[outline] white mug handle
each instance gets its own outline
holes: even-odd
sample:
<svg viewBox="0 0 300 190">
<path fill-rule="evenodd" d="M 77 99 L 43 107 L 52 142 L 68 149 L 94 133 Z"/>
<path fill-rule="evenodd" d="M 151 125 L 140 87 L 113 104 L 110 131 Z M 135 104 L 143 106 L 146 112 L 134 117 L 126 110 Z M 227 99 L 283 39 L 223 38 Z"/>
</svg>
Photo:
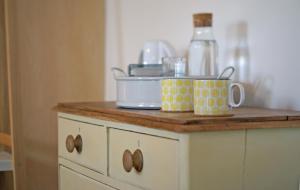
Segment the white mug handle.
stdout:
<svg viewBox="0 0 300 190">
<path fill-rule="evenodd" d="M 244 103 L 245 99 L 245 92 L 244 88 L 241 84 L 237 83 L 233 83 L 231 84 L 230 85 L 229 101 L 229 105 L 232 107 L 238 107 L 242 105 Z M 235 103 L 234 99 L 233 90 L 235 86 L 238 87 L 240 95 L 240 99 L 238 103 Z"/>
</svg>

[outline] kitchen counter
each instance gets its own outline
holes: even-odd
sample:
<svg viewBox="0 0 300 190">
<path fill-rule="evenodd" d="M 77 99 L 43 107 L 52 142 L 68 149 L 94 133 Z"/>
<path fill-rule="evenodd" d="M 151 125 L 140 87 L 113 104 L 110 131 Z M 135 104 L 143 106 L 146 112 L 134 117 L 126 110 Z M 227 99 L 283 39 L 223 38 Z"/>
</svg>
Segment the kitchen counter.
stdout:
<svg viewBox="0 0 300 190">
<path fill-rule="evenodd" d="M 119 122 L 137 125 L 150 128 L 161 129 L 182 133 L 187 132 L 210 131 L 237 130 L 246 129 L 271 128 L 300 128 L 300 111 L 279 110 L 259 108 L 249 107 L 236 108 L 232 110 L 232 116 L 220 117 L 203 117 L 194 115 L 193 112 L 177 113 L 163 112 L 159 110 L 145 110 L 123 109 L 116 107 L 115 102 L 83 102 L 79 103 L 59 103 L 55 108 L 56 111 L 66 113 L 109 121 Z"/>
<path fill-rule="evenodd" d="M 144 189 L 155 190 L 265 190 L 294 190 L 299 187 L 300 177 L 300 112 L 246 107 L 233 109 L 230 116 L 224 117 L 205 117 L 197 116 L 192 113 L 178 113 L 162 112 L 158 110 L 138 110 L 117 108 L 114 102 L 85 102 L 83 103 L 60 103 L 54 108 L 58 112 L 58 141 L 60 190 L 76 189 L 131 190 L 140 190 Z"/>
</svg>

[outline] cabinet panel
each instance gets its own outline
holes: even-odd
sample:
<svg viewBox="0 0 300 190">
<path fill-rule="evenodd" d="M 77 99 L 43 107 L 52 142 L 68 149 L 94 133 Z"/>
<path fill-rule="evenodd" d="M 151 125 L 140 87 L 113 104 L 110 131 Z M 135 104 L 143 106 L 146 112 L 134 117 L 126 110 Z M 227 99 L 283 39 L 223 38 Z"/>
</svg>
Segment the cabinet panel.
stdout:
<svg viewBox="0 0 300 190">
<path fill-rule="evenodd" d="M 190 135 L 189 150 L 189 168 L 190 174 L 189 178 L 190 184 L 189 190 L 242 190 L 242 185 L 243 167 L 245 148 L 245 131 L 218 131 L 216 132 L 206 132 L 194 133 Z"/>
<path fill-rule="evenodd" d="M 66 119 L 60 118 L 59 119 L 59 156 L 67 159 L 89 168 L 97 171 L 103 174 L 107 174 L 107 141 L 106 128 L 102 126 L 99 126 Z M 66 140 L 69 135 L 72 135 L 74 139 L 78 135 L 80 135 L 82 139 L 82 152 L 79 154 L 75 148 L 72 153 L 68 152 L 66 145 Z"/>
<path fill-rule="evenodd" d="M 114 129 L 109 129 L 109 175 L 114 178 L 143 188 L 157 190 L 178 190 L 178 185 L 179 174 L 178 171 L 178 141 L 159 137 L 132 132 Z M 123 167 L 122 157 L 123 159 L 123 154 L 126 149 L 130 150 L 133 154 L 135 150 L 140 149 L 143 155 L 143 170 L 139 173 L 133 168 L 127 173 Z"/>
<path fill-rule="evenodd" d="M 104 184 L 98 182 L 94 180 L 75 172 L 62 166 L 60 166 L 60 190 L 116 190 Z"/>
<path fill-rule="evenodd" d="M 245 179 L 245 190 L 298 190 L 299 186 L 300 170 L 300 129 L 294 128 L 287 128 L 285 129 L 268 129 L 248 130 L 247 137 Z"/>
</svg>

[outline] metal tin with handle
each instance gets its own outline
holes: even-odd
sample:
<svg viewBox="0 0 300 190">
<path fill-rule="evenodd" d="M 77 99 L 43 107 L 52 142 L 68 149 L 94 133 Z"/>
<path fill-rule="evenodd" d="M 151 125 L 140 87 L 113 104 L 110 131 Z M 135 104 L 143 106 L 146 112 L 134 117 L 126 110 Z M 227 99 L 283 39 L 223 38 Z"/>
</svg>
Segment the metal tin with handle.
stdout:
<svg viewBox="0 0 300 190">
<path fill-rule="evenodd" d="M 123 70 L 119 68 L 113 67 L 111 70 L 116 81 L 117 100 L 116 103 L 118 107 L 126 108 L 145 109 L 160 109 L 161 105 L 160 90 L 160 83 L 161 77 L 129 77 Z"/>
</svg>

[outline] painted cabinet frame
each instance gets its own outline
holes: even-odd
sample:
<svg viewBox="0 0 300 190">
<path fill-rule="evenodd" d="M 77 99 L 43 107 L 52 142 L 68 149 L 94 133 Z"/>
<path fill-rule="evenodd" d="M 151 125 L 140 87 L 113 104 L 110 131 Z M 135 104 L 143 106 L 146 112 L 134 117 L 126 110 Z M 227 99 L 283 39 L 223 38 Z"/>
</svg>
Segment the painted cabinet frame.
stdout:
<svg viewBox="0 0 300 190">
<path fill-rule="evenodd" d="M 70 119 L 80 122 L 102 125 L 107 128 L 107 132 L 110 128 L 137 133 L 145 134 L 160 138 L 168 138 L 178 140 L 179 144 L 178 149 L 178 172 L 179 190 L 221 190 L 257 190 L 261 189 L 268 190 L 279 190 L 283 188 L 290 190 L 297 190 L 300 176 L 300 149 L 298 148 L 300 144 L 300 128 L 270 129 L 251 129 L 227 131 L 180 133 L 173 132 L 114 122 L 62 113 L 59 113 L 59 117 Z M 104 183 L 112 184 L 113 187 L 124 189 L 140 189 L 131 184 L 109 177 L 109 169 L 110 165 L 108 164 L 108 176 L 100 176 L 94 173 L 87 168 L 82 168 L 69 161 L 59 158 L 59 163 L 73 168 Z M 288 177 L 276 180 L 279 171 L 285 171 L 284 174 Z M 272 156 L 276 156 L 279 158 L 272 160 Z M 292 157 L 288 157 L 289 151 Z M 263 175 L 259 172 L 263 170 Z M 262 157 L 255 157 L 258 155 Z"/>
</svg>

